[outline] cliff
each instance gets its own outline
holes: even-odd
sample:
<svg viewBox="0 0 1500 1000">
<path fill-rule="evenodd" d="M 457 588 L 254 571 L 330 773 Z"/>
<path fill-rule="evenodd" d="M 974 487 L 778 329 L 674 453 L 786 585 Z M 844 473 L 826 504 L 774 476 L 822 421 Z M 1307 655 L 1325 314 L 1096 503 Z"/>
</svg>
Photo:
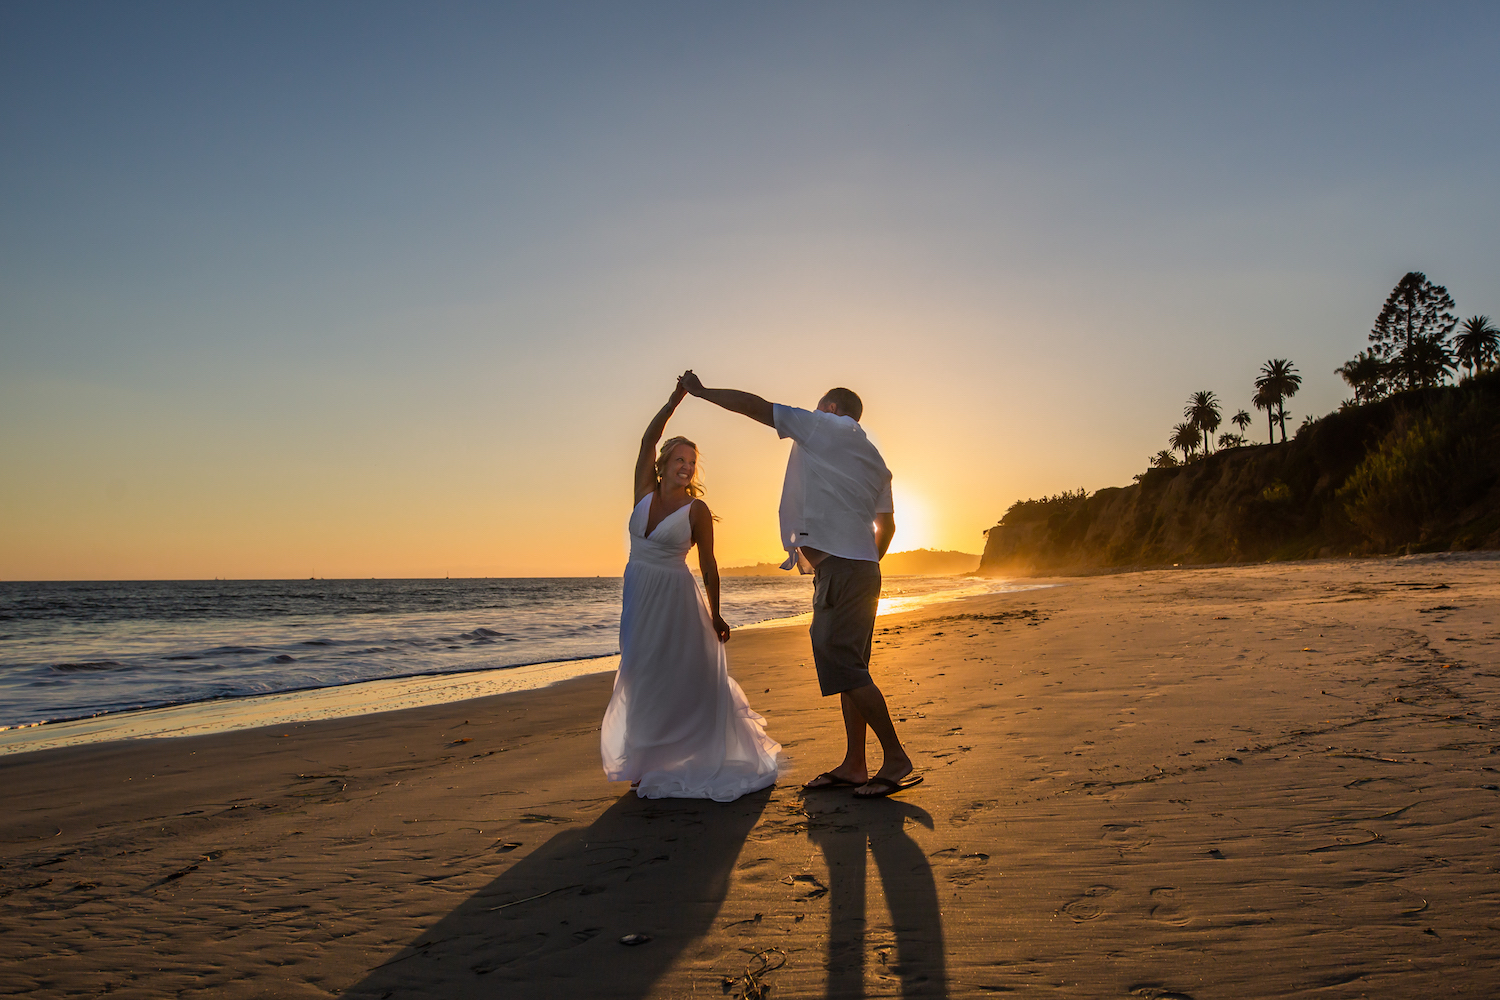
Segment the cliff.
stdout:
<svg viewBox="0 0 1500 1000">
<path fill-rule="evenodd" d="M 1136 566 L 1257 561 L 1354 554 L 1500 548 L 1500 372 L 1493 371 L 1459 385 L 1406 392 L 1375 403 L 1345 408 L 1303 427 L 1288 443 L 1226 450 L 1177 468 L 1148 470 L 1135 485 L 1018 504 L 989 533 L 979 572 L 996 575 L 1072 574 Z"/>
</svg>

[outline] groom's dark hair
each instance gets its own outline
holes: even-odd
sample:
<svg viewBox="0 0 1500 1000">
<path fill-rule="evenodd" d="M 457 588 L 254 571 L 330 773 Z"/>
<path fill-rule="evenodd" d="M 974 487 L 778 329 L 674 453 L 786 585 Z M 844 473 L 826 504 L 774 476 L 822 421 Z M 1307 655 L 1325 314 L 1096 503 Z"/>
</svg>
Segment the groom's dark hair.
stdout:
<svg viewBox="0 0 1500 1000">
<path fill-rule="evenodd" d="M 859 422 L 863 409 L 861 398 L 853 391 L 846 388 L 839 387 L 831 389 L 823 396 L 823 400 L 832 402 L 841 414 L 847 415 Z"/>
</svg>

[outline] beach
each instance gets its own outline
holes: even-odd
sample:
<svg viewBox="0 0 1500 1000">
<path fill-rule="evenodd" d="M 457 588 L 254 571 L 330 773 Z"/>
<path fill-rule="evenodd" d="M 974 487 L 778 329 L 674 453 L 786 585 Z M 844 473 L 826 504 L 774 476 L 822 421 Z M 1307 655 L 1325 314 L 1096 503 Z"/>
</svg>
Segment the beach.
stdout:
<svg viewBox="0 0 1500 1000">
<path fill-rule="evenodd" d="M 779 784 L 733 803 L 643 800 L 601 777 L 597 731 L 613 676 L 594 672 L 544 688 L 421 707 L 196 736 L 97 743 L 0 757 L 6 808 L 0 818 L 0 993 L 41 997 L 712 997 L 768 985 L 772 996 L 1350 997 L 1491 996 L 1500 959 L 1500 711 L 1500 561 L 1492 555 L 1324 561 L 1150 571 L 1049 580 L 1045 589 L 975 596 L 880 617 L 874 668 L 925 783 L 890 800 L 858 802 L 842 791 L 801 792 L 800 783 L 837 763 L 843 732 L 835 702 L 818 697 L 804 624 L 745 630 L 730 640 L 730 668 L 786 752 Z"/>
</svg>

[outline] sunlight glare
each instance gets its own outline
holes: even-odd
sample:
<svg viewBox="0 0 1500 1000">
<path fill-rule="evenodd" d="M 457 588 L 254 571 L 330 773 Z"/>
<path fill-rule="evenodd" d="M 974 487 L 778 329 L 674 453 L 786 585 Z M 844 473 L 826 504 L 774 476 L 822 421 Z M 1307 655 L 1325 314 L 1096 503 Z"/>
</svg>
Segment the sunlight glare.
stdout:
<svg viewBox="0 0 1500 1000">
<path fill-rule="evenodd" d="M 893 488 L 894 512 L 896 531 L 890 550 L 894 552 L 933 547 L 936 532 L 931 505 L 922 497 L 899 485 Z"/>
</svg>

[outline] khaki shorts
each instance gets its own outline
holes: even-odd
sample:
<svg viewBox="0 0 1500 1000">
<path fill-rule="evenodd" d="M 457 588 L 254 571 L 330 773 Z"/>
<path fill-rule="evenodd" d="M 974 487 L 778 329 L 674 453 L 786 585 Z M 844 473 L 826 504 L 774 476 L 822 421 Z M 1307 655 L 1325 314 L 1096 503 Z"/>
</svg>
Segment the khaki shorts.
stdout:
<svg viewBox="0 0 1500 1000">
<path fill-rule="evenodd" d="M 810 633 L 815 665 L 822 693 L 826 696 L 853 690 L 873 683 L 869 670 L 875 619 L 881 587 L 881 575 L 879 562 L 827 556 L 816 566 L 814 582 L 814 608 Z"/>
</svg>

